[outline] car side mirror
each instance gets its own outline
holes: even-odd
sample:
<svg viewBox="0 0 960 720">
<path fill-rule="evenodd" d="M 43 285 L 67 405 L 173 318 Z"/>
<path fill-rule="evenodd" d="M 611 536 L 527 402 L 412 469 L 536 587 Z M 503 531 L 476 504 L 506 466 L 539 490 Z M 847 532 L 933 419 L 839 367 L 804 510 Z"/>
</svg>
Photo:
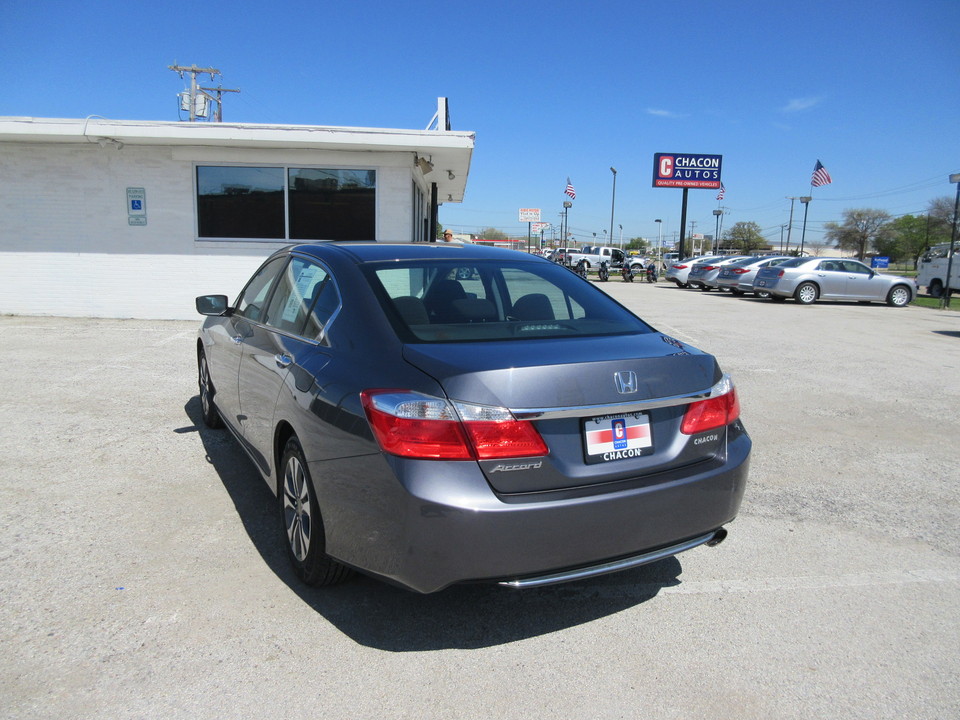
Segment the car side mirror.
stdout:
<svg viewBox="0 0 960 720">
<path fill-rule="evenodd" d="M 197 297 L 195 301 L 197 312 L 203 315 L 210 316 L 218 316 L 222 315 L 226 312 L 228 305 L 228 299 L 226 295 L 207 295 Z"/>
</svg>

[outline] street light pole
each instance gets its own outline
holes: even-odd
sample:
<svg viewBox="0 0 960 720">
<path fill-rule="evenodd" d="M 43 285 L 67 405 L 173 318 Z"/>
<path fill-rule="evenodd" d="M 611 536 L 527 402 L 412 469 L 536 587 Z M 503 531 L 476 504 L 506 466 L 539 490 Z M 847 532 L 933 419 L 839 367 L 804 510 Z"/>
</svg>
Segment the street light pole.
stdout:
<svg viewBox="0 0 960 720">
<path fill-rule="evenodd" d="M 662 219 L 655 219 L 654 222 L 658 224 L 658 238 L 657 261 L 662 270 Z"/>
<path fill-rule="evenodd" d="M 803 196 L 799 198 L 804 207 L 804 214 L 801 238 L 801 242 L 799 252 L 799 256 L 803 255 L 806 225 L 807 221 L 807 216 L 809 205 L 812 199 L 812 196 Z"/>
<path fill-rule="evenodd" d="M 610 231 L 609 235 L 611 243 L 613 236 L 615 203 L 617 170 L 613 167 L 610 167 L 613 177 L 612 199 L 611 206 Z"/>
<path fill-rule="evenodd" d="M 716 219 L 716 227 L 714 245 L 714 254 L 717 254 L 719 251 L 719 226 L 720 218 L 723 212 L 721 209 L 716 209 L 712 211 Z"/>
<path fill-rule="evenodd" d="M 951 183 L 957 183 L 957 189 L 953 220 L 950 250 L 948 256 L 948 261 L 945 288 L 943 295 L 941 297 L 941 308 L 946 309 L 950 307 L 951 287 L 952 289 L 951 279 L 957 233 L 958 210 L 960 210 L 960 173 L 950 175 L 949 179 Z"/>
</svg>

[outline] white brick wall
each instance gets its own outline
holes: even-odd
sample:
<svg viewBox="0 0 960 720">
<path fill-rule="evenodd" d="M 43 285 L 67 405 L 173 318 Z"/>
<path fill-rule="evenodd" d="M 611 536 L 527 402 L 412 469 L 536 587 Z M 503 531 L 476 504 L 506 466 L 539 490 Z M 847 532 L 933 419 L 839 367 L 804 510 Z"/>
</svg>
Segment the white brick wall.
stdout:
<svg viewBox="0 0 960 720">
<path fill-rule="evenodd" d="M 172 319 L 197 318 L 193 302 L 195 295 L 220 292 L 234 297 L 265 256 L 285 243 L 197 242 L 195 226 L 194 163 L 266 163 L 376 168 L 377 172 L 377 240 L 411 240 L 413 210 L 411 206 L 412 156 L 406 152 L 345 152 L 172 147 L 78 143 L 1 143 L 0 149 L 0 313 L 9 314 Z M 147 226 L 128 225 L 126 187 L 146 188 Z"/>
</svg>

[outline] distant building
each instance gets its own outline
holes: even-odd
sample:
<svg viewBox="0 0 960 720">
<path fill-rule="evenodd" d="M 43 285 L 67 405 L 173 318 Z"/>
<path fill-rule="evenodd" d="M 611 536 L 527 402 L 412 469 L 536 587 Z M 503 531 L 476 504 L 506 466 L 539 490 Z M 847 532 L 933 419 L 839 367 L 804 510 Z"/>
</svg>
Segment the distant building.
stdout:
<svg viewBox="0 0 960 720">
<path fill-rule="evenodd" d="M 435 236 L 437 206 L 463 200 L 474 144 L 473 132 L 222 123 L 202 123 L 0 117 L 0 258 L 4 276 L 0 288 L 0 314 L 151 318 L 195 318 L 194 296 L 211 292 L 227 292 L 232 299 L 263 259 L 275 249 L 294 242 L 337 239 L 352 240 L 428 241 Z"/>
</svg>

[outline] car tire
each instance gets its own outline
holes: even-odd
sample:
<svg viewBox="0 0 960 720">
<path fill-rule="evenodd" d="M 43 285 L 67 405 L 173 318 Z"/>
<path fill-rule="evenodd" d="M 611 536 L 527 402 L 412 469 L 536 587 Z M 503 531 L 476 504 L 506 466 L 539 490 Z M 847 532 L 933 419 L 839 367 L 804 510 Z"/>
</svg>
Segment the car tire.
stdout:
<svg viewBox="0 0 960 720">
<path fill-rule="evenodd" d="M 733 296 L 735 296 L 739 297 L 744 295 L 744 292 L 738 289 L 734 289 L 732 288 L 731 287 L 730 292 Z"/>
<path fill-rule="evenodd" d="M 939 279 L 935 279 L 928 285 L 928 293 L 931 297 L 936 298 L 940 298 L 943 293 L 943 283 Z"/>
<path fill-rule="evenodd" d="M 808 305 L 813 304 L 818 299 L 819 291 L 815 283 L 809 282 L 804 282 L 797 287 L 794 294 L 796 301 L 801 304 Z"/>
<path fill-rule="evenodd" d="M 763 299 L 771 298 L 772 296 L 770 292 L 768 291 L 759 291 L 755 293 L 756 297 Z"/>
<path fill-rule="evenodd" d="M 766 293 L 769 299 L 774 302 L 780 303 L 785 302 L 786 298 L 787 297 L 775 295 L 771 293 Z"/>
<path fill-rule="evenodd" d="M 326 586 L 340 583 L 352 573 L 349 569 L 326 555 L 324 529 L 316 493 L 299 440 L 293 435 L 284 446 L 280 468 L 280 491 L 278 495 L 280 517 L 286 541 L 287 552 L 295 573 L 304 583 L 314 586 Z"/>
<path fill-rule="evenodd" d="M 886 299 L 887 304 L 894 307 L 903 307 L 910 303 L 911 297 L 911 292 L 905 285 L 895 285 L 889 292 Z"/>
<path fill-rule="evenodd" d="M 209 428 L 216 429 L 223 427 L 223 421 L 215 404 L 215 389 L 210 377 L 208 365 L 204 350 L 200 350 L 198 354 L 198 381 L 203 423 Z"/>
</svg>

